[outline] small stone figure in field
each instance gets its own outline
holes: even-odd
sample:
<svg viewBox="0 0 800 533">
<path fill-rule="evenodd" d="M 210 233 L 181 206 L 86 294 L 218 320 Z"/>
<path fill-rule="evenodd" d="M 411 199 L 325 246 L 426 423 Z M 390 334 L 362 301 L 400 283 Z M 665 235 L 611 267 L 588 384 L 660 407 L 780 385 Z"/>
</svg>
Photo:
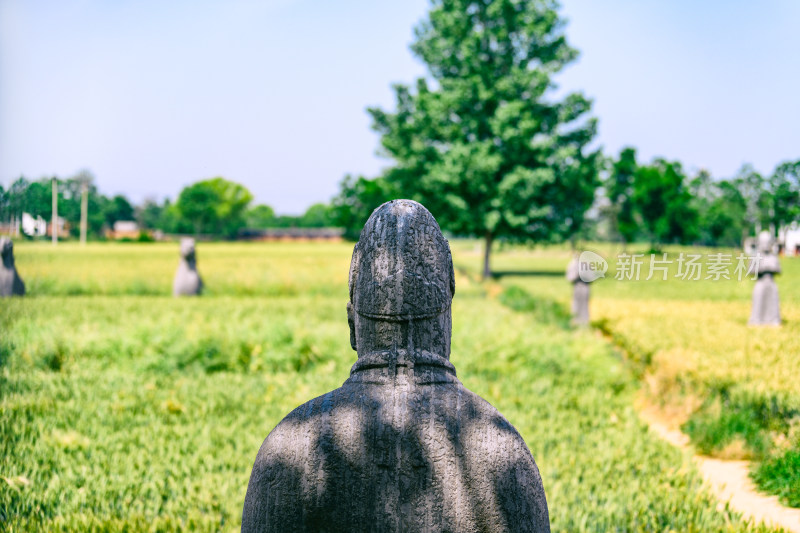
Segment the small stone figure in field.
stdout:
<svg viewBox="0 0 800 533">
<path fill-rule="evenodd" d="M 758 237 L 757 247 L 758 255 L 751 261 L 750 272 L 758 276 L 753 292 L 752 301 L 752 310 L 749 325 L 781 325 L 778 289 L 774 279 L 774 274 L 780 274 L 781 270 L 778 258 L 774 252 L 774 241 L 770 233 L 762 230 Z"/>
<path fill-rule="evenodd" d="M 420 203 L 397 199 L 379 206 L 368 219 L 353 253 L 349 277 L 350 299 L 347 308 L 351 345 L 359 355 L 344 385 L 295 409 L 270 432 L 257 455 L 246 494 L 242 520 L 242 532 L 484 532 L 549 532 L 548 508 L 541 479 L 531 453 L 515 428 L 490 404 L 462 385 L 450 360 L 451 306 L 455 285 L 450 249 L 434 218 Z"/>
<path fill-rule="evenodd" d="M 590 291 L 589 282 L 581 278 L 580 271 L 580 263 L 579 254 L 576 252 L 567 267 L 566 273 L 566 277 L 569 282 L 573 284 L 572 312 L 573 318 L 572 323 L 579 326 L 588 326 L 590 321 L 589 314 L 589 305 Z"/>
<path fill-rule="evenodd" d="M 0 238 L 0 251 L 2 254 L 2 265 L 0 268 L 0 297 L 15 296 L 21 296 L 25 294 L 25 286 L 16 269 L 15 264 L 13 250 L 13 242 L 7 236 Z"/>
<path fill-rule="evenodd" d="M 191 238 L 182 238 L 180 244 L 180 249 L 181 259 L 174 279 L 173 288 L 173 296 L 182 296 L 199 295 L 203 287 L 203 283 L 196 267 L 195 241 Z"/>
</svg>

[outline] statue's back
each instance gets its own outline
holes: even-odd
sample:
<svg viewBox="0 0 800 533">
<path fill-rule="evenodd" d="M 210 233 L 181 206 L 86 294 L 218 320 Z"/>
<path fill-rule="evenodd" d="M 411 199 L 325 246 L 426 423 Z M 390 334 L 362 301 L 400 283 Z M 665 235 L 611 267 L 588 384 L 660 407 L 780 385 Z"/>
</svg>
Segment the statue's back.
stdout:
<svg viewBox="0 0 800 533">
<path fill-rule="evenodd" d="M 266 439 L 255 463 L 243 517 L 243 531 L 276 532 L 347 531 L 396 532 L 459 532 L 550 531 L 547 507 L 539 473 L 527 446 L 511 424 L 488 403 L 462 386 L 446 361 L 427 361 L 411 370 L 391 362 L 383 368 L 354 369 L 353 375 L 342 387 L 302 405 L 285 418 Z"/>
<path fill-rule="evenodd" d="M 491 405 L 463 387 L 449 359 L 452 326 L 451 305 L 456 285 L 449 245 L 431 214 L 417 202 L 398 200 L 381 205 L 369 218 L 354 250 L 349 276 L 350 300 L 347 305 L 351 345 L 359 356 L 343 386 L 295 409 L 266 438 L 255 461 L 244 505 L 242 525 L 243 532 L 371 532 L 380 533 L 421 532 L 549 532 L 549 519 L 543 486 L 534 459 L 520 435 Z"/>
</svg>

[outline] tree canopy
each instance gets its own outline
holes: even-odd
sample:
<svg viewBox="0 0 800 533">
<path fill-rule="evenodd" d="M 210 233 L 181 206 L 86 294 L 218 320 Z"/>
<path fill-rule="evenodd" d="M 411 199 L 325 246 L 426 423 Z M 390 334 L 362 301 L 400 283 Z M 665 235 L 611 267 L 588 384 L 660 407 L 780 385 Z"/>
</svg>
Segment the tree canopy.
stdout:
<svg viewBox="0 0 800 533">
<path fill-rule="evenodd" d="M 690 207 L 691 196 L 686 186 L 686 177 L 680 164 L 659 158 L 649 165 L 641 166 L 636 169 L 633 182 L 632 201 L 637 208 L 644 232 L 651 243 L 678 242 L 690 242 L 695 236 L 696 224 L 693 220 L 697 215 Z"/>
<path fill-rule="evenodd" d="M 217 177 L 197 182 L 185 187 L 180 193 L 175 206 L 178 213 L 185 219 L 190 222 L 196 234 L 210 234 L 234 237 L 245 224 L 245 213 L 253 197 L 247 188 L 240 184 L 225 179 L 221 177 Z"/>
<path fill-rule="evenodd" d="M 363 176 L 355 176 L 347 174 L 340 184 L 340 192 L 332 201 L 332 219 L 335 224 L 345 229 L 345 238 L 352 240 L 358 240 L 362 227 L 374 209 L 383 203 L 397 197 L 399 193 L 393 185 L 384 177 L 369 179 Z"/>
<path fill-rule="evenodd" d="M 428 77 L 417 79 L 414 87 L 395 85 L 396 108 L 393 112 L 370 108 L 374 129 L 380 133 L 383 152 L 396 163 L 370 191 L 363 180 L 345 181 L 343 193 L 361 192 L 377 201 L 387 189 L 422 202 L 433 212 L 444 229 L 485 239 L 486 250 L 484 274 L 489 275 L 489 255 L 493 239 L 530 240 L 556 240 L 569 237 L 582 226 L 584 214 L 594 200 L 599 152 L 586 150 L 596 131 L 596 121 L 588 116 L 591 102 L 578 92 L 554 100 L 552 76 L 577 57 L 577 51 L 567 44 L 555 2 L 546 0 L 434 0 L 427 18 L 416 27 L 412 52 L 428 66 Z M 340 197 L 338 205 L 361 203 Z"/>
<path fill-rule="evenodd" d="M 637 166 L 635 149 L 627 146 L 621 152 L 618 160 L 612 163 L 612 168 L 606 186 L 607 196 L 611 207 L 608 212 L 609 220 L 612 226 L 612 232 L 617 232 L 625 243 L 634 240 L 639 230 L 639 224 L 635 217 L 633 198 L 633 184 Z"/>
</svg>

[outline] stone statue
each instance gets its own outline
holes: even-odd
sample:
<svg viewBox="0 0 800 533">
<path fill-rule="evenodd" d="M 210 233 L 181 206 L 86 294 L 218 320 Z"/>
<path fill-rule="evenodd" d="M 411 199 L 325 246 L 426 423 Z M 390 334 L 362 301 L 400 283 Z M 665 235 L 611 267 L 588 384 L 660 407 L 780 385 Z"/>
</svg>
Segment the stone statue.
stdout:
<svg viewBox="0 0 800 533">
<path fill-rule="evenodd" d="M 25 286 L 16 269 L 13 251 L 13 243 L 11 239 L 6 237 L 0 237 L 0 251 L 2 254 L 2 267 L 0 267 L 0 297 L 15 296 L 21 296 L 25 294 Z"/>
<path fill-rule="evenodd" d="M 568 265 L 566 272 L 566 277 L 569 282 L 573 284 L 572 312 L 573 318 L 572 323 L 579 326 L 588 326 L 590 321 L 589 314 L 589 305 L 590 291 L 589 282 L 584 280 L 580 275 L 579 262 L 579 254 L 576 252 Z"/>
<path fill-rule="evenodd" d="M 173 288 L 173 296 L 184 296 L 199 295 L 203 288 L 203 283 L 196 267 L 196 262 L 195 241 L 191 238 L 182 238 L 180 244 L 180 249 L 181 259 L 174 279 Z"/>
<path fill-rule="evenodd" d="M 771 234 L 765 230 L 758 235 L 757 247 L 758 255 L 751 261 L 750 268 L 751 273 L 757 274 L 758 278 L 754 287 L 752 299 L 752 310 L 749 325 L 781 325 L 778 289 L 774 279 L 774 274 L 780 274 L 781 270 L 778 258 L 774 252 L 774 240 Z"/>
<path fill-rule="evenodd" d="M 258 452 L 247 489 L 242 518 L 242 532 L 535 532 L 549 532 L 548 510 L 542 482 L 533 457 L 518 432 L 494 407 L 462 385 L 450 360 L 451 302 L 455 290 L 451 251 L 434 218 L 419 202 L 397 200 L 380 205 L 370 216 L 354 249 L 349 276 L 350 300 L 347 306 L 351 345 L 359 356 L 343 386 L 297 407 L 271 431 Z"/>
</svg>

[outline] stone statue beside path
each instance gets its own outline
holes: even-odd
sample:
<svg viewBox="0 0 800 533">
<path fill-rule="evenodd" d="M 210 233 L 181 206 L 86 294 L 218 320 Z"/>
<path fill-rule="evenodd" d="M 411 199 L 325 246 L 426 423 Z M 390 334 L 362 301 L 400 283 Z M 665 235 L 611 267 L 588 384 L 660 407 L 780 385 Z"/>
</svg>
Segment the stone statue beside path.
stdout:
<svg viewBox="0 0 800 533">
<path fill-rule="evenodd" d="M 203 282 L 197 270 L 196 261 L 195 241 L 191 238 L 182 238 L 180 244 L 180 251 L 181 259 L 173 283 L 173 296 L 191 296 L 201 294 L 203 287 Z"/>
<path fill-rule="evenodd" d="M 347 308 L 351 345 L 359 356 L 343 386 L 297 407 L 270 432 L 257 454 L 247 490 L 242 517 L 242 532 L 496 532 L 549 532 L 548 510 L 541 478 L 530 451 L 517 431 L 494 407 L 462 385 L 450 360 L 451 304 L 455 288 L 451 251 L 433 216 L 421 205 L 406 199 L 384 203 L 371 214 L 354 249 L 349 276 L 350 299 Z"/>
<path fill-rule="evenodd" d="M 749 325 L 770 325 L 777 326 L 781 325 L 778 289 L 773 275 L 780 274 L 781 270 L 778 258 L 774 250 L 774 240 L 771 234 L 765 230 L 758 235 L 757 246 L 757 254 L 750 263 L 750 272 L 758 277 L 753 290 L 751 315 Z"/>
<path fill-rule="evenodd" d="M 584 280 L 580 275 L 580 271 L 579 254 L 576 252 L 567 267 L 566 274 L 566 279 L 573 284 L 572 312 L 573 320 L 573 324 L 580 326 L 586 326 L 590 324 L 589 307 L 590 291 L 589 282 Z"/>
</svg>

